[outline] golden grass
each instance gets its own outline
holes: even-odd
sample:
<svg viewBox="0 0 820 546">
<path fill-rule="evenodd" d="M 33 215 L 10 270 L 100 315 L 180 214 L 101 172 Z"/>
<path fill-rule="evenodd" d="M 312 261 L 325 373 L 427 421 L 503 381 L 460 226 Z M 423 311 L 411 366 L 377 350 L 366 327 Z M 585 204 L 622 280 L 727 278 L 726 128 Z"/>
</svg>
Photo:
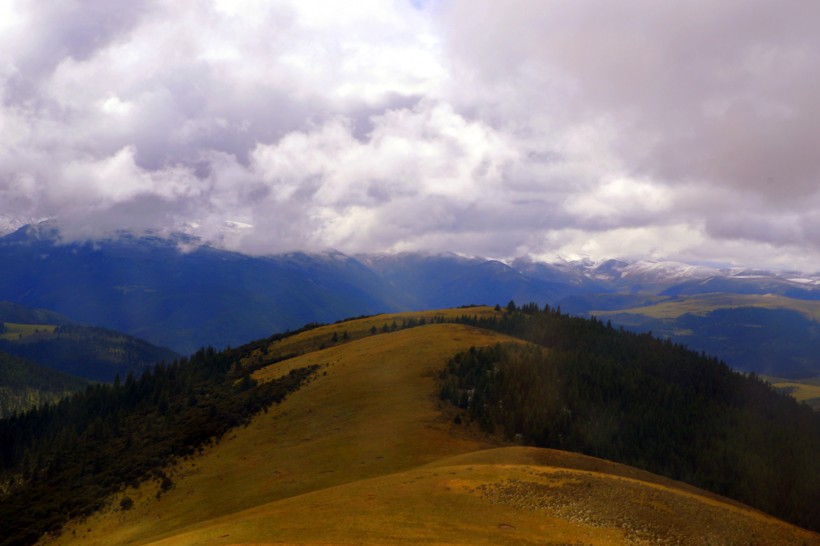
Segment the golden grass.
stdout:
<svg viewBox="0 0 820 546">
<path fill-rule="evenodd" d="M 269 412 L 259 416 L 246 428 L 237 431 L 195 460 L 180 465 L 174 477 L 177 486 L 158 501 L 152 500 L 155 484 L 144 485 L 139 491 L 127 493 L 136 501 L 134 510 L 123 513 L 115 511 L 93 517 L 89 525 L 73 525 L 59 542 L 71 543 L 75 538 L 84 544 L 140 543 L 152 537 L 174 532 L 184 527 L 266 503 L 333 486 L 416 467 L 450 455 L 477 450 L 492 444 L 453 428 L 438 408 L 435 375 L 452 355 L 473 346 L 513 340 L 497 334 L 460 325 L 436 324 L 368 337 L 285 361 L 257 373 L 261 379 L 315 363 L 323 366 L 316 379 Z M 91 527 L 94 533 L 82 532 Z"/>
<path fill-rule="evenodd" d="M 704 544 L 733 543 L 737 537 L 751 537 L 760 544 L 818 544 L 820 537 L 718 497 L 626 466 L 566 452 L 519 447 L 498 448 L 498 441 L 463 425 L 455 426 L 436 395 L 436 374 L 454 352 L 514 339 L 455 324 L 436 324 L 372 336 L 368 330 L 395 316 L 372 318 L 319 328 L 277 343 L 253 358 L 270 358 L 272 351 L 311 350 L 338 329 L 347 329 L 352 341 L 316 350 L 254 372 L 262 381 L 315 363 L 323 366 L 314 380 L 274 408 L 174 470 L 175 488 L 156 501 L 156 483 L 126 493 L 135 500 L 135 508 L 125 513 L 112 508 L 81 522 L 73 522 L 55 542 L 61 544 L 484 544 L 655 544 L 660 539 L 697 537 Z"/>
<path fill-rule="evenodd" d="M 282 357 L 306 353 L 340 345 L 371 336 L 374 327 L 377 334 L 381 334 L 386 326 L 389 331 L 393 324 L 399 329 L 403 322 L 412 320 L 419 321 L 423 318 L 428 324 L 437 318 L 452 320 L 465 315 L 483 317 L 498 316 L 503 312 L 496 312 L 493 307 L 481 306 L 477 307 L 408 312 L 391 314 L 383 314 L 321 326 L 280 340 L 268 343 L 264 349 L 258 349 L 245 359 L 245 363 L 257 366 L 274 362 Z M 338 341 L 333 341 L 334 333 Z"/>
<path fill-rule="evenodd" d="M 440 469 L 416 469 L 335 487 L 259 507 L 211 522 L 205 526 L 159 541 L 156 545 L 281 543 L 292 544 L 479 544 L 574 544 L 603 545 L 624 543 L 624 531 L 614 528 L 597 528 L 535 512 L 497 505 L 478 494 L 478 488 L 484 485 L 498 483 L 523 474 L 523 469 L 488 465 L 444 467 Z"/>
<path fill-rule="evenodd" d="M 761 544 L 799 544 L 816 542 L 817 536 L 750 509 L 666 485 L 613 474 L 564 467 L 527 464 L 520 461 L 538 457 L 538 450 L 510 448 L 493 452 L 492 463 L 482 465 L 482 453 L 471 464 L 468 457 L 459 464 L 450 461 L 333 487 L 267 504 L 217 519 L 153 543 L 159 546 L 174 546 L 184 544 L 539 544 L 655 544 L 671 538 L 686 538 L 686 543 L 729 544 L 741 537 L 753 537 Z M 572 454 L 561 456 L 571 464 Z"/>
<path fill-rule="evenodd" d="M 780 380 L 772 383 L 772 386 L 778 389 L 782 389 L 799 402 L 806 403 L 817 411 L 820 411 L 820 386 L 799 381 L 787 380 Z"/>
<path fill-rule="evenodd" d="M 5 331 L 0 335 L 0 339 L 9 340 L 15 340 L 31 336 L 42 332 L 53 333 L 57 326 L 53 325 L 37 325 L 29 324 L 5 323 Z"/>
<path fill-rule="evenodd" d="M 801 379 L 788 379 L 769 376 L 761 376 L 761 378 L 770 383 L 774 388 L 782 390 L 800 402 L 806 403 L 817 411 L 820 411 L 820 377 L 816 377 Z"/>
<path fill-rule="evenodd" d="M 790 381 L 773 383 L 773 387 L 780 389 L 789 389 L 789 394 L 797 400 L 802 402 L 813 399 L 820 398 L 820 386 L 810 385 L 802 383 Z"/>
</svg>

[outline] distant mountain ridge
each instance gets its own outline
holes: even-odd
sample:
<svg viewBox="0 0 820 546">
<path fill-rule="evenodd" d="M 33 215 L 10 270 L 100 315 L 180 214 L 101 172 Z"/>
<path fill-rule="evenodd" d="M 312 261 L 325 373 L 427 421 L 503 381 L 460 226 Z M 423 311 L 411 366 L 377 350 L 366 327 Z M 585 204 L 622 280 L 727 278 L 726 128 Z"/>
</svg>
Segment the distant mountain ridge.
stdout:
<svg viewBox="0 0 820 546">
<path fill-rule="evenodd" d="M 64 316 L 49 310 L 43 309 L 31 309 L 18 304 L 6 301 L 0 301 L 0 323 L 10 322 L 10 323 L 33 324 L 40 324 L 57 325 L 70 324 L 71 320 Z"/>
<path fill-rule="evenodd" d="M 63 315 L 44 309 L 31 309 L 15 303 L 0 301 L 0 351 L 58 373 L 93 381 L 113 381 L 118 374 L 123 379 L 130 373 L 138 375 L 147 368 L 161 361 L 170 361 L 181 356 L 169 349 L 155 346 L 144 340 L 109 329 L 78 324 Z M 0 379 L 0 386 L 11 386 Z M 26 386 L 20 382 L 15 388 L 19 389 Z M 43 374 L 38 371 L 30 377 Z"/>
<path fill-rule="evenodd" d="M 315 254 L 293 253 L 277 256 L 253 257 L 206 246 L 198 246 L 187 236 L 171 237 L 121 235 L 115 239 L 63 244 L 56 230 L 47 225 L 25 227 L 0 239 L 0 299 L 31 307 L 52 309 L 82 323 L 111 328 L 187 354 L 203 346 L 225 347 L 300 326 L 308 322 L 331 322 L 349 316 L 369 314 L 410 307 L 412 303 L 374 272 L 355 259 L 336 253 Z"/>
<path fill-rule="evenodd" d="M 524 257 L 509 262 L 447 253 L 356 254 L 352 257 L 336 251 L 317 253 L 296 252 L 266 256 L 249 256 L 209 246 L 184 233 L 167 237 L 121 233 L 117 237 L 89 242 L 64 242 L 53 222 L 25 226 L 0 239 L 0 299 L 32 307 L 51 309 L 80 322 L 118 330 L 186 354 L 204 346 L 232 346 L 312 322 L 331 322 L 352 316 L 473 304 L 506 305 L 507 301 L 546 303 L 585 317 L 603 311 L 616 311 L 716 293 L 748 295 L 774 294 L 797 301 L 820 302 L 820 274 L 716 268 L 668 261 L 582 260 L 539 261 Z M 803 374 L 820 373 L 820 362 L 801 362 L 799 366 L 786 366 Z M 627 320 L 622 323 L 633 326 L 639 321 Z M 744 362 L 729 362 L 742 369 Z M 779 358 L 775 346 L 772 359 Z"/>
</svg>

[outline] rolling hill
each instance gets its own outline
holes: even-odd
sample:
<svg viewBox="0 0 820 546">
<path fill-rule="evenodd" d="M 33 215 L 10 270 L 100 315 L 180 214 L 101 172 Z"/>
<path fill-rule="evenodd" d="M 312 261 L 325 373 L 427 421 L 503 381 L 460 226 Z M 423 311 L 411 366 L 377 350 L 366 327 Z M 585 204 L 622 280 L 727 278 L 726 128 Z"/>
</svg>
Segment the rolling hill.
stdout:
<svg viewBox="0 0 820 546">
<path fill-rule="evenodd" d="M 733 544 L 819 544 L 820 536 L 728 499 L 636 468 L 574 453 L 517 445 L 465 422 L 463 411 L 439 399 L 441 372 L 454 355 L 478 347 L 493 347 L 501 342 L 526 348 L 526 341 L 474 326 L 448 322 L 463 316 L 474 321 L 504 316 L 488 307 L 431 312 L 383 315 L 309 328 L 290 336 L 274 336 L 254 343 L 236 353 L 260 386 L 287 376 L 292 371 L 318 365 L 314 379 L 269 410 L 165 470 L 173 485 L 164 488 L 158 477 L 121 490 L 104 508 L 85 520 L 72 522 L 48 544 L 237 544 L 256 543 L 324 544 L 333 543 L 412 544 Z"/>
<path fill-rule="evenodd" d="M 129 373 L 137 374 L 161 361 L 169 361 L 180 356 L 171 350 L 155 346 L 140 339 L 107 329 L 75 325 L 52 326 L 44 325 L 20 325 L 7 323 L 7 329 L 22 331 L 8 339 L 0 339 L 0 350 L 24 358 L 60 372 L 94 381 L 112 382 L 117 375 L 124 379 Z"/>
<path fill-rule="evenodd" d="M 7 323 L 38 325 L 59 325 L 70 324 L 73 322 L 69 318 L 49 310 L 43 309 L 31 309 L 21 305 L 6 301 L 0 301 L 0 322 Z"/>
<path fill-rule="evenodd" d="M 117 375 L 124 379 L 128 373 L 139 374 L 147 368 L 161 361 L 169 361 L 180 356 L 171 350 L 153 345 L 141 339 L 108 329 L 75 324 L 66 317 L 45 309 L 31 309 L 9 302 L 0 302 L 0 351 L 20 357 L 48 369 L 92 381 L 113 381 Z"/>
</svg>

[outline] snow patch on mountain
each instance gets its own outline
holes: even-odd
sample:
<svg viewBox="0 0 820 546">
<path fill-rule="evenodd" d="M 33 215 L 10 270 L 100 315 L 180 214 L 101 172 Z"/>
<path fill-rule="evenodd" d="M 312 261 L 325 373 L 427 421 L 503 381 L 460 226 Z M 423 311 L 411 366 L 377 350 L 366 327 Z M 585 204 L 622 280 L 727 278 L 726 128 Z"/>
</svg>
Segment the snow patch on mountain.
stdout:
<svg viewBox="0 0 820 546">
<path fill-rule="evenodd" d="M 27 225 L 34 225 L 50 220 L 47 218 L 43 218 L 35 219 L 9 215 L 5 214 L 0 214 L 0 237 L 14 232 Z"/>
</svg>

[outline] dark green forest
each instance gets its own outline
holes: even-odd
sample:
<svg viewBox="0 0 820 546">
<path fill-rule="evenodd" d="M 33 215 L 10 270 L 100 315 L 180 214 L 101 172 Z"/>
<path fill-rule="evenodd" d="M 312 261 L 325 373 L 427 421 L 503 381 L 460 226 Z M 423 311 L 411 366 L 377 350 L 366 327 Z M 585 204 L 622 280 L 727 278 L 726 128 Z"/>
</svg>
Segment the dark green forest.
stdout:
<svg viewBox="0 0 820 546">
<path fill-rule="evenodd" d="M 113 385 L 98 384 L 63 400 L 0 421 L 0 545 L 33 544 L 45 533 L 59 530 L 69 519 L 89 515 L 103 506 L 112 494 L 150 479 L 158 480 L 158 494 L 173 487 L 173 480 L 162 470 L 177 459 L 190 455 L 235 427 L 248 423 L 252 417 L 300 387 L 314 372 L 314 368 L 299 369 L 278 380 L 258 384 L 251 376 L 252 370 L 237 364 L 249 348 L 219 352 L 206 348 L 187 358 L 149 368 L 138 378 L 130 373 L 123 382 L 117 379 Z"/>
<path fill-rule="evenodd" d="M 37 365 L 18 357 L 0 351 L 0 418 L 7 417 L 15 413 L 50 402 L 54 402 L 74 392 L 82 390 L 88 385 L 88 381 Z"/>
<path fill-rule="evenodd" d="M 469 419 L 476 421 L 486 430 L 533 445 L 575 451 L 639 467 L 737 500 L 807 528 L 820 531 L 820 416 L 756 377 L 735 372 L 722 362 L 674 343 L 616 329 L 609 324 L 562 315 L 559 311 L 528 304 L 519 310 L 512 301 L 502 318 L 481 319 L 464 315 L 460 322 L 513 335 L 536 344 L 528 346 L 499 345 L 488 349 L 473 349 L 455 356 L 441 375 L 441 396 L 464 409 Z"/>
</svg>

